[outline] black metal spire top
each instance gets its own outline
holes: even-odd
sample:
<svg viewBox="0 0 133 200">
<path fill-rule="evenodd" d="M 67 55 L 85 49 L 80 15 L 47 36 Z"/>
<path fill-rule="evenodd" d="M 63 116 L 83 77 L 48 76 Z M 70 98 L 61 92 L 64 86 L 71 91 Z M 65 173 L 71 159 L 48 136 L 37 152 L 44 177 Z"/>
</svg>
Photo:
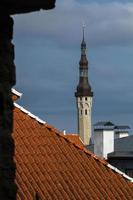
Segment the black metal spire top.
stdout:
<svg viewBox="0 0 133 200">
<path fill-rule="evenodd" d="M 84 50 L 85 51 L 86 49 L 85 36 L 85 26 L 84 24 L 82 28 L 83 30 L 83 36 L 81 46 L 81 51 Z M 82 53 L 83 53 L 83 52 L 82 51 Z M 84 53 L 85 53 L 85 52 L 84 52 Z"/>
<path fill-rule="evenodd" d="M 77 87 L 77 90 L 75 94 L 76 97 L 89 96 L 93 96 L 93 92 L 91 91 L 91 87 L 88 81 L 88 61 L 86 55 L 86 50 L 85 35 L 85 26 L 83 26 L 83 38 L 81 44 L 81 58 L 79 62 L 79 72 L 80 76 L 79 79 L 79 83 Z"/>
<path fill-rule="evenodd" d="M 84 34 L 85 30 L 85 26 L 84 23 L 82 27 L 83 29 L 83 42 L 84 40 Z"/>
<path fill-rule="evenodd" d="M 88 67 L 88 61 L 86 57 L 86 49 L 85 36 L 85 27 L 84 24 L 82 30 L 83 28 L 83 36 L 81 44 L 81 58 L 79 63 L 81 67 L 81 64 L 83 67 L 83 65 L 87 67 Z"/>
</svg>

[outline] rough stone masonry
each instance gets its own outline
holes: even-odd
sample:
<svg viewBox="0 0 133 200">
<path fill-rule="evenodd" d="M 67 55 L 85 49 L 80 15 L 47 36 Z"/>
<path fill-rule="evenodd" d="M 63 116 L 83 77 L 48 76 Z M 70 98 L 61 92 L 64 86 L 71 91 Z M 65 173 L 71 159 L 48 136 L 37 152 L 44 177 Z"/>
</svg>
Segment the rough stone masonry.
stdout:
<svg viewBox="0 0 133 200">
<path fill-rule="evenodd" d="M 1 15 L 0 18 L 0 199 L 5 200 L 11 199 L 15 199 L 16 195 L 16 185 L 14 181 L 15 179 L 15 168 L 16 170 L 15 164 L 13 160 L 14 154 L 14 142 L 12 138 L 13 122 L 13 104 L 11 96 L 11 89 L 15 84 L 16 80 L 15 79 L 15 75 L 14 54 L 14 46 L 11 41 L 12 41 L 13 35 L 13 19 L 8 15 Z"/>
</svg>

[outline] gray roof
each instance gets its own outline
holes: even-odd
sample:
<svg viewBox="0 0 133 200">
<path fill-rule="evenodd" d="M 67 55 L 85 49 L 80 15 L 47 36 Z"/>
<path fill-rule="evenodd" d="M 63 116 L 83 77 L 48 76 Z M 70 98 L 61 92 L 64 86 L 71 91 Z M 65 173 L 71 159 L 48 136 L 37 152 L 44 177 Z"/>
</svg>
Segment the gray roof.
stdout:
<svg viewBox="0 0 133 200">
<path fill-rule="evenodd" d="M 122 125 L 118 126 L 115 126 L 115 129 L 122 129 L 120 130 L 130 129 L 130 127 L 126 125 Z"/>
<path fill-rule="evenodd" d="M 112 158 L 113 157 L 114 158 L 116 157 L 119 158 L 117 157 L 122 158 L 133 158 L 133 151 L 123 152 L 125 151 L 115 151 L 117 152 L 113 152 L 108 154 L 108 158 Z"/>
<path fill-rule="evenodd" d="M 131 136 L 121 138 L 119 139 L 115 139 L 114 144 L 114 151 L 127 151 L 125 152 L 129 151 L 127 152 L 132 151 L 133 151 L 133 135 L 129 135 Z"/>
<path fill-rule="evenodd" d="M 129 126 L 125 125 L 116 125 L 114 124 L 110 121 L 101 121 L 97 122 L 95 125 L 94 123 L 94 128 L 95 132 L 97 130 L 114 130 L 117 132 L 115 133 L 122 132 L 129 132 L 127 131 L 131 128 Z"/>
<path fill-rule="evenodd" d="M 96 126 L 114 126 L 114 124 L 112 122 L 108 121 L 99 121 L 101 122 L 97 122 L 97 123 L 93 125 Z"/>
<path fill-rule="evenodd" d="M 94 130 L 96 131 L 107 130 L 114 130 L 114 126 L 115 126 L 112 122 L 108 121 L 99 121 L 101 122 L 97 122 L 94 126 Z"/>
</svg>

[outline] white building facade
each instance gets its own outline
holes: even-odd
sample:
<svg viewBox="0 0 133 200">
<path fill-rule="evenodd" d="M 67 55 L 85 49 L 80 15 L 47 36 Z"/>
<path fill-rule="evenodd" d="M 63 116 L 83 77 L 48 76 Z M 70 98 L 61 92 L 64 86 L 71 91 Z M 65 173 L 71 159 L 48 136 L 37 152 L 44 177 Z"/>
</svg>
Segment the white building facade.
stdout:
<svg viewBox="0 0 133 200">
<path fill-rule="evenodd" d="M 99 123 L 95 124 L 94 131 L 94 145 L 93 152 L 98 156 L 102 158 L 108 159 L 107 158 L 109 153 L 115 152 L 114 151 L 114 145 L 115 139 L 119 139 L 124 137 L 128 137 L 129 135 L 128 129 L 130 129 L 130 127 L 128 126 L 116 126 L 111 122 L 97 122 Z"/>
</svg>

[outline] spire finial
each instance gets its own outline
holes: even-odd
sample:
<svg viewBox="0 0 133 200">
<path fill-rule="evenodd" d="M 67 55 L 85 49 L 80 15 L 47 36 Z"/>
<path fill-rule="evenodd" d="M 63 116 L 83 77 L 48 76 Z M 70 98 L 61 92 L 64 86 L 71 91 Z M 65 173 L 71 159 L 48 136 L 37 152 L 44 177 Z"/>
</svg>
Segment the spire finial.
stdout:
<svg viewBox="0 0 133 200">
<path fill-rule="evenodd" d="M 85 53 L 86 49 L 85 36 L 85 24 L 84 22 L 82 26 L 83 36 L 81 44 L 81 55 L 85 55 L 86 51 Z"/>
<path fill-rule="evenodd" d="M 84 42 L 85 30 L 85 24 L 84 21 L 82 26 L 83 34 L 83 40 Z"/>
</svg>

